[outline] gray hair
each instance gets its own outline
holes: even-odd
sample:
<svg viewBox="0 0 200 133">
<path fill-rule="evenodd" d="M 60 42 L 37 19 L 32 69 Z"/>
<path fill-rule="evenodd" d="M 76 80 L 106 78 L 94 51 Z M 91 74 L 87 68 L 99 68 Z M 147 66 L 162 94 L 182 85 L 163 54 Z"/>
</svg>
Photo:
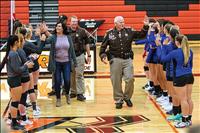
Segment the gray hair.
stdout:
<svg viewBox="0 0 200 133">
<path fill-rule="evenodd" d="M 125 19 L 121 16 L 116 16 L 114 19 L 114 23 L 116 23 L 122 20 L 123 20 Z"/>
</svg>

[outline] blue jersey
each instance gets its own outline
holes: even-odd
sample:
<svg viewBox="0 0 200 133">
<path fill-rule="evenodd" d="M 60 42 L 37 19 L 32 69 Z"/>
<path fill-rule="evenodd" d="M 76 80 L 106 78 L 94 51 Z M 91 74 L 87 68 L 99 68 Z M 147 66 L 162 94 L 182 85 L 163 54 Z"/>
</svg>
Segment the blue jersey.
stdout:
<svg viewBox="0 0 200 133">
<path fill-rule="evenodd" d="M 192 74 L 193 60 L 193 54 L 192 50 L 190 50 L 190 54 L 188 62 L 185 66 L 184 61 L 184 57 L 183 52 L 181 48 L 179 48 L 173 51 L 168 54 L 167 53 L 167 49 L 165 48 L 164 47 L 163 52 L 162 61 L 165 62 L 171 62 L 171 61 L 173 62 L 174 72 L 174 77 L 178 77 L 189 74 Z"/>
<path fill-rule="evenodd" d="M 166 36 L 166 34 L 160 34 L 161 40 L 161 45 L 162 45 L 165 39 L 169 37 Z"/>
<path fill-rule="evenodd" d="M 144 50 L 147 51 L 149 50 L 149 47 L 147 37 L 146 38 L 141 40 L 135 41 L 136 46 L 137 45 L 144 44 L 145 46 L 144 45 Z"/>
<path fill-rule="evenodd" d="M 148 63 L 155 63 L 155 65 L 158 61 L 156 52 L 157 48 L 157 46 L 155 42 L 156 38 L 154 30 L 153 32 L 152 30 L 148 36 L 147 36 L 149 48 L 150 48 L 149 51 L 146 61 Z"/>
<path fill-rule="evenodd" d="M 173 50 L 177 49 L 177 48 L 173 42 L 171 42 L 167 45 L 163 45 L 162 47 L 161 62 L 163 62 L 163 56 L 165 56 L 165 54 L 163 53 L 165 49 L 166 54 L 168 54 L 172 52 Z M 166 63 L 166 76 L 169 77 L 173 77 L 174 76 L 173 69 L 173 64 L 172 59 L 171 61 Z"/>
<path fill-rule="evenodd" d="M 160 34 L 161 41 L 160 39 L 160 41 L 161 45 L 157 46 L 156 52 L 157 58 L 158 63 L 162 64 L 161 59 L 161 54 L 162 52 L 161 51 L 164 40 L 168 37 L 164 34 Z"/>
</svg>

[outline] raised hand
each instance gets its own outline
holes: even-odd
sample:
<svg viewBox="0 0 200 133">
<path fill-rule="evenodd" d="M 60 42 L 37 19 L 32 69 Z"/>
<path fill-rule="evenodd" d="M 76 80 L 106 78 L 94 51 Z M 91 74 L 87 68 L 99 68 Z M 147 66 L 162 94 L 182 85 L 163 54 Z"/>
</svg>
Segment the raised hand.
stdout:
<svg viewBox="0 0 200 133">
<path fill-rule="evenodd" d="M 149 25 L 149 18 L 146 14 L 145 16 L 144 19 L 143 23 L 144 21 L 144 25 Z"/>
<path fill-rule="evenodd" d="M 167 38 L 163 41 L 163 45 L 168 45 L 169 41 L 169 38 Z"/>
<path fill-rule="evenodd" d="M 40 24 L 40 27 L 41 33 L 46 33 L 44 32 L 48 31 L 48 28 L 45 22 L 44 22 Z"/>
<path fill-rule="evenodd" d="M 161 45 L 161 38 L 159 33 L 156 38 L 155 42 L 157 46 Z"/>
<path fill-rule="evenodd" d="M 44 34 L 42 34 L 40 38 L 41 41 L 45 41 L 46 39 L 46 35 Z"/>
<path fill-rule="evenodd" d="M 30 68 L 33 68 L 34 63 L 30 61 L 28 61 L 23 65 L 27 65 L 29 69 Z"/>
<path fill-rule="evenodd" d="M 37 26 L 35 30 L 35 34 L 36 36 L 40 36 L 41 34 L 40 25 L 37 25 Z"/>
</svg>

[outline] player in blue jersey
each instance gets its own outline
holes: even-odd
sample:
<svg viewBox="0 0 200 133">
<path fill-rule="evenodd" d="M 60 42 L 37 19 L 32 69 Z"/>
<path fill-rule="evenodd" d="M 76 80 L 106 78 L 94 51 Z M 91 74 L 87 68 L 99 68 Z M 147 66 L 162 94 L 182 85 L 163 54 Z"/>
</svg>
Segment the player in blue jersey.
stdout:
<svg viewBox="0 0 200 133">
<path fill-rule="evenodd" d="M 175 88 L 175 91 L 177 95 L 179 100 L 180 100 L 183 117 L 182 115 L 182 121 L 176 123 L 175 126 L 175 127 L 180 128 L 187 127 L 191 125 L 192 124 L 191 120 L 193 108 L 193 103 L 191 98 L 192 90 L 192 85 L 194 82 L 194 78 L 192 73 L 193 61 L 193 53 L 191 49 L 190 50 L 189 45 L 187 37 L 183 35 L 178 35 L 175 40 L 176 40 L 176 45 L 178 48 L 169 53 L 167 53 L 167 47 L 163 47 L 162 52 L 162 61 L 165 62 L 170 63 L 172 60 L 173 64 L 173 74 L 174 72 L 173 79 L 173 84 Z"/>
</svg>

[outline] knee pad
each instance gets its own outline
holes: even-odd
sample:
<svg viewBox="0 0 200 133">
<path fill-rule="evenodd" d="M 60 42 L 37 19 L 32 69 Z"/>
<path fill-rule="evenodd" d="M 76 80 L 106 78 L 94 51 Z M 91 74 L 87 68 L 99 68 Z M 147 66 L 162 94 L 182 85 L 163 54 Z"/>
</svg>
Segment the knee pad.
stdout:
<svg viewBox="0 0 200 133">
<path fill-rule="evenodd" d="M 24 105 L 25 106 L 26 106 L 27 94 L 27 92 L 26 92 L 24 93 L 23 93 L 20 100 L 20 104 Z"/>
<path fill-rule="evenodd" d="M 33 89 L 29 89 L 31 90 L 28 90 L 29 95 L 30 94 L 35 93 L 35 90 Z"/>
<path fill-rule="evenodd" d="M 16 102 L 11 102 L 11 106 L 17 109 L 18 109 L 19 101 L 14 101 Z"/>
<path fill-rule="evenodd" d="M 144 71 L 149 71 L 149 67 L 148 66 L 144 66 Z"/>
<path fill-rule="evenodd" d="M 34 89 L 37 90 L 38 90 L 38 85 L 34 85 Z"/>
</svg>

